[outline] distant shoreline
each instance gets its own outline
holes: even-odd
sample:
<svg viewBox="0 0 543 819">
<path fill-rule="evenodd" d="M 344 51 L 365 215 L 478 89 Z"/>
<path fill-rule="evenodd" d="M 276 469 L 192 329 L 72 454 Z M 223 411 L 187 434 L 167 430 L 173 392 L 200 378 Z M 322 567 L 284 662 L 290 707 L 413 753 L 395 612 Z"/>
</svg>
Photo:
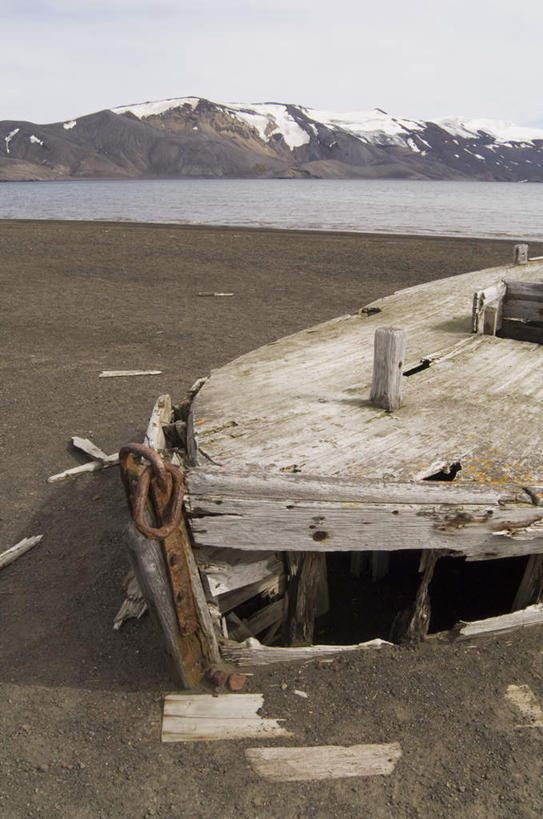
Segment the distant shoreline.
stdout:
<svg viewBox="0 0 543 819">
<path fill-rule="evenodd" d="M 338 230 L 319 228 L 288 228 L 261 226 L 198 224 L 170 222 L 147 222 L 127 220 L 107 220 L 36 218 L 0 218 L 0 224 L 10 224 L 33 225 L 49 224 L 68 227 L 80 225 L 95 226 L 120 226 L 127 228 L 177 229 L 191 231 L 204 231 L 225 232 L 293 234 L 303 236 L 325 235 L 351 237 L 365 237 L 375 239 L 383 238 L 390 239 L 437 241 L 445 240 L 462 242 L 471 241 L 512 243 L 516 242 L 541 243 L 543 239 L 532 239 L 521 236 L 517 239 L 507 236 L 444 234 L 410 233 L 375 231 Z"/>
</svg>

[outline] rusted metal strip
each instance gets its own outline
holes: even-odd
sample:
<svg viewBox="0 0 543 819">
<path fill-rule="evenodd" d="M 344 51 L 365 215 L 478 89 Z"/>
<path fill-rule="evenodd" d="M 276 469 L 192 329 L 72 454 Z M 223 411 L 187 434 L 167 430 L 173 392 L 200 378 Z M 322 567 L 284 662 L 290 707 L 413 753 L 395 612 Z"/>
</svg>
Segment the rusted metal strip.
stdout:
<svg viewBox="0 0 543 819">
<path fill-rule="evenodd" d="M 121 474 L 136 527 L 145 536 L 160 541 L 171 588 L 172 599 L 178 622 L 180 662 L 182 666 L 182 682 L 190 688 L 200 680 L 212 656 L 212 651 L 200 622 L 192 584 L 188 555 L 189 546 L 183 516 L 183 479 L 180 471 L 172 465 L 163 462 L 158 453 L 141 444 L 130 444 L 120 450 Z M 146 458 L 151 465 L 146 467 L 136 465 L 134 456 Z"/>
</svg>

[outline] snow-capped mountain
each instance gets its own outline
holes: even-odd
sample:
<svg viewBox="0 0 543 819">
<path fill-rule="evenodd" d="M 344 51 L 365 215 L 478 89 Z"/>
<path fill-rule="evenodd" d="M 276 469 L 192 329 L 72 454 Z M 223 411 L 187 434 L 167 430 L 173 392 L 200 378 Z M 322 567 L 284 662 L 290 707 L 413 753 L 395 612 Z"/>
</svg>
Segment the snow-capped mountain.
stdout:
<svg viewBox="0 0 543 819">
<path fill-rule="evenodd" d="M 10 121 L 0 122 L 0 179 L 163 177 L 283 177 L 352 178 L 467 179 L 514 181 L 543 181 L 543 129 L 521 127 L 505 122 L 477 119 L 448 118 L 431 122 L 395 117 L 379 109 L 341 113 L 279 103 L 218 103 L 196 97 L 185 97 L 118 107 L 61 123 L 42 125 Z"/>
</svg>

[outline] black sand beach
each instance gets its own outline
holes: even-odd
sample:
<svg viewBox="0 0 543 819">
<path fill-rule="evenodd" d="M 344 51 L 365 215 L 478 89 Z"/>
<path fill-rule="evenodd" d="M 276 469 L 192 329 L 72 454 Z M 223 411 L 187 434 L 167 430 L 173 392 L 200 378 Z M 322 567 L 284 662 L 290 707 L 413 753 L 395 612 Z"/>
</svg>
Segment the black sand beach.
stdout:
<svg viewBox="0 0 543 819">
<path fill-rule="evenodd" d="M 255 672 L 246 690 L 264 692 L 268 714 L 286 718 L 298 744 L 351 744 L 363 742 L 400 742 L 404 753 L 393 776 L 277 785 L 255 778 L 244 758 L 247 742 L 160 745 L 161 697 L 173 688 L 153 625 L 148 617 L 114 632 L 111 622 L 122 600 L 121 582 L 127 566 L 123 542 L 128 513 L 116 468 L 50 486 L 47 477 L 86 460 L 70 446 L 71 435 L 87 436 L 107 452 L 142 437 L 156 396 L 167 391 L 177 401 L 194 380 L 236 356 L 286 334 L 358 308 L 401 287 L 510 261 L 513 242 L 507 241 L 86 222 L 0 221 L 0 261 L 3 301 L 2 412 L 3 470 L 2 551 L 26 536 L 44 533 L 43 543 L 0 573 L 1 610 L 0 816 L 7 817 L 328 817 L 540 817 L 543 794 L 539 730 L 516 730 L 517 718 L 503 699 L 508 684 L 528 684 L 543 703 L 541 628 L 469 645 L 424 645 L 416 649 L 394 648 L 326 664 L 292 665 Z M 157 377 L 98 379 L 101 369 L 162 369 Z M 233 291 L 231 298 L 200 298 L 198 292 Z M 291 694 L 295 686 L 308 692 L 307 701 Z M 543 255 L 543 244 L 533 244 L 529 255 Z"/>
</svg>

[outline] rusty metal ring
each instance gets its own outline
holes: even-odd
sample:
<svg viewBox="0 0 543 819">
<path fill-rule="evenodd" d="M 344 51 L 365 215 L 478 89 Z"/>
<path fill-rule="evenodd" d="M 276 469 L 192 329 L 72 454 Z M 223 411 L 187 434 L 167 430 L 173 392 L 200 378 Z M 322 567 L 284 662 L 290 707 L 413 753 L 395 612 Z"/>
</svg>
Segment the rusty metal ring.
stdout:
<svg viewBox="0 0 543 819">
<path fill-rule="evenodd" d="M 153 476 L 156 480 L 159 487 L 164 493 L 168 494 L 170 488 L 170 484 L 167 466 L 163 461 L 158 452 L 143 444 L 135 443 L 130 443 L 120 449 L 119 454 L 120 467 L 124 470 L 127 459 L 131 455 L 135 455 L 144 458 L 150 462 L 153 472 Z"/>
<path fill-rule="evenodd" d="M 136 527 L 141 533 L 150 538 L 163 539 L 169 536 L 179 525 L 181 521 L 184 493 L 184 481 L 181 473 L 174 465 L 167 463 L 162 463 L 164 470 L 171 479 L 171 494 L 169 500 L 170 511 L 168 519 L 163 521 L 163 525 L 157 529 L 146 524 L 144 516 L 152 476 L 152 467 L 147 467 L 139 477 L 134 498 L 132 510 L 134 523 Z"/>
</svg>

